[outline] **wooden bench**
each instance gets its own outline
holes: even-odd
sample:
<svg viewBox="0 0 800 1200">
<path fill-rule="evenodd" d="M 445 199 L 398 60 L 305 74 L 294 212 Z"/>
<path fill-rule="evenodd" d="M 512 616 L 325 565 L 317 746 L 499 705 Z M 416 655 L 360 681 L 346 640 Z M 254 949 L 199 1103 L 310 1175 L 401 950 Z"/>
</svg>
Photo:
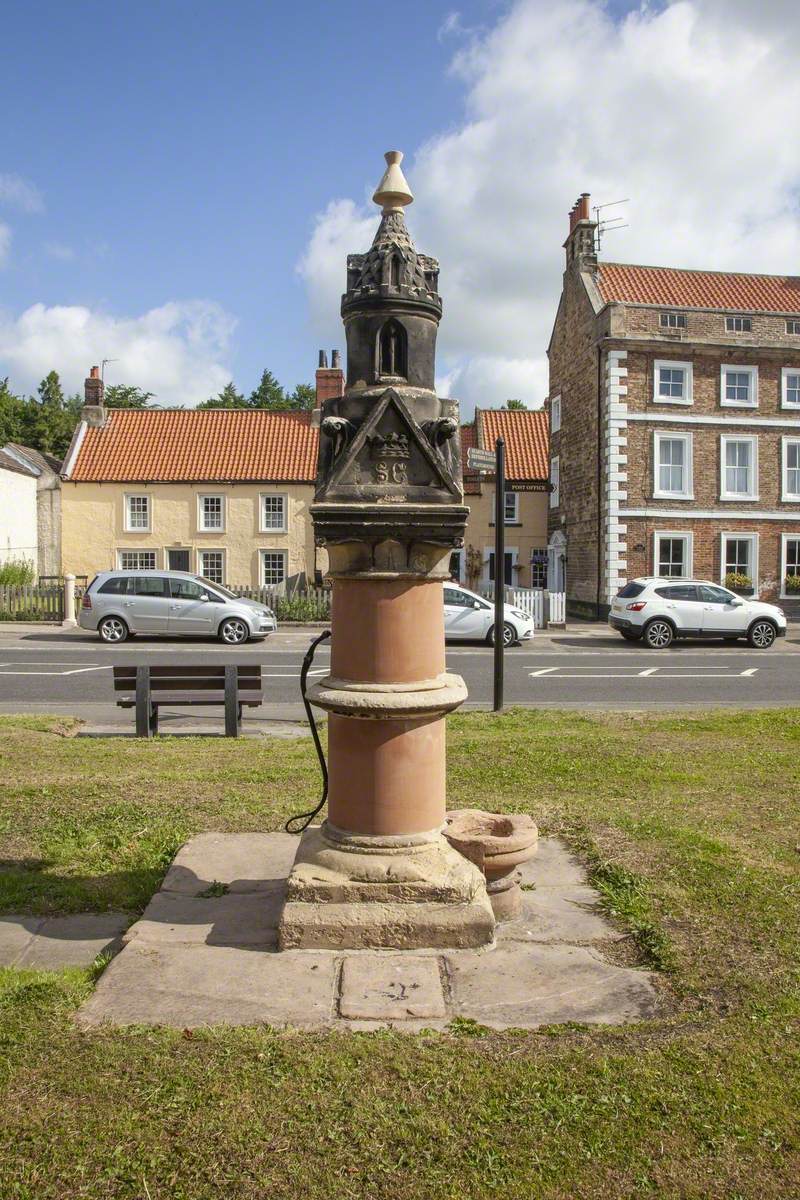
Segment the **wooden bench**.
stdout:
<svg viewBox="0 0 800 1200">
<path fill-rule="evenodd" d="M 119 694 L 117 705 L 123 708 L 136 708 L 136 736 L 149 737 L 158 731 L 158 708 L 162 705 L 225 705 L 225 735 L 235 737 L 240 733 L 243 706 L 258 707 L 263 699 L 260 665 L 219 664 L 215 665 L 138 665 L 113 667 L 114 691 Z"/>
</svg>

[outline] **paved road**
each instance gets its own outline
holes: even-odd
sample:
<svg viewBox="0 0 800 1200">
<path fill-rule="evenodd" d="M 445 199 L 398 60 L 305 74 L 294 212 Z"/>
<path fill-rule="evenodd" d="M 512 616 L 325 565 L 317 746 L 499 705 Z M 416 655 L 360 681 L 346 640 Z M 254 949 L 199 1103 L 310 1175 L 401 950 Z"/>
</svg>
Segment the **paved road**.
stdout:
<svg viewBox="0 0 800 1200">
<path fill-rule="evenodd" d="M 510 649 L 506 656 L 505 703 L 529 706 L 635 708 L 724 705 L 738 707 L 793 705 L 800 702 L 800 639 L 790 638 L 766 652 L 751 651 L 745 644 L 679 643 L 666 651 L 653 652 L 601 633 L 554 633 L 537 636 L 534 643 Z M 121 647 L 108 647 L 81 631 L 46 630 L 20 633 L 0 631 L 0 712 L 69 712 L 93 723 L 131 725 L 131 713 L 114 707 L 111 674 L 112 664 L 173 661 L 177 656 L 188 662 L 252 661 L 260 663 L 269 701 L 256 717 L 295 721 L 302 716 L 298 677 L 303 655 L 316 629 L 281 630 L 266 641 L 234 650 L 203 640 L 168 641 L 141 637 Z M 470 692 L 469 707 L 489 707 L 492 693 L 492 653 L 487 647 L 461 644 L 447 646 L 448 668 L 464 677 Z M 329 646 L 321 646 L 312 672 L 317 676 L 326 674 L 330 658 Z M 219 723 L 213 710 L 204 719 Z"/>
</svg>

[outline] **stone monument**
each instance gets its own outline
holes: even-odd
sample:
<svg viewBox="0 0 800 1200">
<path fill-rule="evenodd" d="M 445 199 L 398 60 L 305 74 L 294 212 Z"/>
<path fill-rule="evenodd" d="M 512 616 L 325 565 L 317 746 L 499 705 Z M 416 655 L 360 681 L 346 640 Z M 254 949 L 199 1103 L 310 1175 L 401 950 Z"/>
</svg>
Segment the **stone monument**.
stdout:
<svg viewBox="0 0 800 1200">
<path fill-rule="evenodd" d="M 449 845 L 441 833 L 445 819 L 445 716 L 467 698 L 463 679 L 446 672 L 442 589 L 453 549 L 462 546 L 468 512 L 463 499 L 457 402 L 438 398 L 434 385 L 436 335 L 442 311 L 436 260 L 417 251 L 406 227 L 403 209 L 414 200 L 400 166 L 401 152 L 386 153 L 387 168 L 373 198 L 383 213 L 370 251 L 347 256 L 347 289 L 340 305 L 348 343 L 346 392 L 323 403 L 315 500 L 311 509 L 317 543 L 327 549 L 333 586 L 331 673 L 309 689 L 310 702 L 328 712 L 328 820 L 304 832 L 289 879 L 279 930 L 280 948 L 437 947 L 479 946 L 493 940 L 494 920 L 481 871 Z"/>
</svg>

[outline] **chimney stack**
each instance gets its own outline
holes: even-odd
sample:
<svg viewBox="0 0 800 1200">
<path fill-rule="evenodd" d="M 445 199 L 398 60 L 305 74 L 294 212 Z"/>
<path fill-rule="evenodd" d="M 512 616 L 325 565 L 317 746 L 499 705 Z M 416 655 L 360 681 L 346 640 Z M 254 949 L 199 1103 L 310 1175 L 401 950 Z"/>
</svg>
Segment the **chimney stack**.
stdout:
<svg viewBox="0 0 800 1200">
<path fill-rule="evenodd" d="M 333 349 L 332 354 L 332 366 L 328 366 L 327 353 L 321 349 L 319 353 L 319 366 L 316 372 L 316 407 L 320 408 L 325 402 L 342 396 L 344 392 L 344 376 L 341 364 L 340 351 Z"/>
<path fill-rule="evenodd" d="M 597 267 L 595 236 L 597 222 L 592 220 L 590 209 L 590 193 L 582 193 L 576 201 L 569 213 L 569 233 L 564 245 L 567 257 L 567 266 L 575 262 L 580 270 L 595 271 Z"/>
<path fill-rule="evenodd" d="M 81 415 L 82 420 L 91 426 L 102 427 L 106 421 L 106 410 L 103 404 L 104 396 L 104 384 L 100 374 L 100 368 L 96 366 L 91 366 L 89 375 L 84 381 L 84 404 Z"/>
</svg>

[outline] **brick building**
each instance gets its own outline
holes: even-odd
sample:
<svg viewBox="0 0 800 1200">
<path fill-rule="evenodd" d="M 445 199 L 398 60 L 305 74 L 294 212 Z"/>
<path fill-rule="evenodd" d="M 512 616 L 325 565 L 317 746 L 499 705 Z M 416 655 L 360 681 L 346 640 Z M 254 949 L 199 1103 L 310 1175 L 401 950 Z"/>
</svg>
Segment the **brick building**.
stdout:
<svg viewBox="0 0 800 1200">
<path fill-rule="evenodd" d="M 800 599 L 800 509 L 800 278 L 650 267 L 597 261 L 595 222 L 590 219 L 589 197 L 584 193 L 570 215 L 563 286 L 550 345 L 551 492 L 549 516 L 550 586 L 557 590 L 562 579 L 571 615 L 604 615 L 614 594 L 628 578 L 643 575 L 708 578 L 772 600 Z"/>
</svg>

